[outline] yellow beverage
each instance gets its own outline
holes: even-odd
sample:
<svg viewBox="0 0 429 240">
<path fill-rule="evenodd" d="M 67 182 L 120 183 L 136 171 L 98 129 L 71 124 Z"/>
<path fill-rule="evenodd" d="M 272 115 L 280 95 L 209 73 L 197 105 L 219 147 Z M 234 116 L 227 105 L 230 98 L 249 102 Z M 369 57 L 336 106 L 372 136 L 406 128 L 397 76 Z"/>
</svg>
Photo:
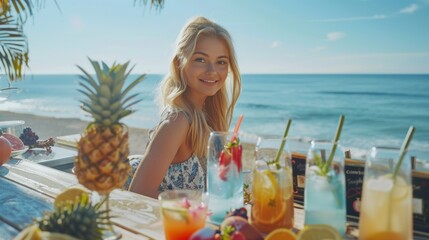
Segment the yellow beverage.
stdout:
<svg viewBox="0 0 429 240">
<path fill-rule="evenodd" d="M 386 239 L 394 240 L 398 239 L 405 240 L 412 239 L 412 229 L 413 224 L 412 217 L 412 189 L 411 184 L 406 182 L 403 178 L 398 176 L 394 182 L 392 175 L 385 175 L 380 177 L 364 180 L 359 227 L 359 239 L 365 240 Z"/>
<path fill-rule="evenodd" d="M 281 167 L 278 169 L 274 165 L 265 166 L 265 168 L 255 168 L 253 174 L 253 187 L 252 191 L 253 195 L 253 204 L 251 210 L 251 222 L 258 230 L 264 233 L 268 233 L 277 228 L 292 228 L 294 221 L 292 176 L 291 167 Z"/>
</svg>

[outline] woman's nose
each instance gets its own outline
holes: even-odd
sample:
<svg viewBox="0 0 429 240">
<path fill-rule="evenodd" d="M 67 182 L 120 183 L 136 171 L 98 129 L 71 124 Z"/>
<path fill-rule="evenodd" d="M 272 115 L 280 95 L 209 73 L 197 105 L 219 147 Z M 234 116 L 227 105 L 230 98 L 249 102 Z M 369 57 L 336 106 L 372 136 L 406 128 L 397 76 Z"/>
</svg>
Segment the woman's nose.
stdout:
<svg viewBox="0 0 429 240">
<path fill-rule="evenodd" d="M 208 62 L 207 65 L 207 72 L 216 72 L 215 64 L 210 62 Z"/>
</svg>

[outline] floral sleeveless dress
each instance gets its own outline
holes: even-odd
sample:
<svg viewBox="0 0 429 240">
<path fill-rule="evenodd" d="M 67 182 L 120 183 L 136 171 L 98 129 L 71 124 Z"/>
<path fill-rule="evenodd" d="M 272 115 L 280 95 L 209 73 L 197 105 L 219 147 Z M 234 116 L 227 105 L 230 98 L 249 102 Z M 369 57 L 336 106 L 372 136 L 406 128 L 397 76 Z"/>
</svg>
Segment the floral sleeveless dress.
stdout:
<svg viewBox="0 0 429 240">
<path fill-rule="evenodd" d="M 180 189 L 205 190 L 205 173 L 204 169 L 199 160 L 194 154 L 190 158 L 183 162 L 170 165 L 165 176 L 158 189 L 161 192 L 167 190 Z M 130 164 L 132 168 L 132 173 L 128 178 L 124 188 L 128 189 L 131 182 L 132 178 L 136 171 L 138 166 L 142 159 L 143 155 L 133 155 L 129 157 Z M 161 115 L 161 119 L 158 125 L 154 129 L 150 130 L 149 134 L 149 138 L 148 145 L 152 139 L 153 134 L 157 128 L 163 122 L 169 118 L 172 112 L 167 108 Z"/>
</svg>

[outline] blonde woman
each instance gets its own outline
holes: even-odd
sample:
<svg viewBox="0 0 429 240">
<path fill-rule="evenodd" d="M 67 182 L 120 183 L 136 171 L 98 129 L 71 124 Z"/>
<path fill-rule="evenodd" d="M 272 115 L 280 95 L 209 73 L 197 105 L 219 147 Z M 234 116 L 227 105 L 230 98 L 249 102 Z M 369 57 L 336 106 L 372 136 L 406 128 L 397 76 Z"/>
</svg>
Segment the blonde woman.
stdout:
<svg viewBox="0 0 429 240">
<path fill-rule="evenodd" d="M 179 35 L 175 52 L 170 68 L 170 72 L 162 81 L 160 86 L 163 110 L 160 123 L 153 129 L 147 149 L 133 177 L 129 190 L 154 198 L 161 192 L 168 189 L 204 189 L 206 176 L 206 153 L 208 137 L 211 131 L 228 131 L 232 118 L 234 108 L 241 91 L 241 79 L 231 38 L 228 32 L 221 26 L 203 17 L 196 17 L 186 24 Z"/>
</svg>

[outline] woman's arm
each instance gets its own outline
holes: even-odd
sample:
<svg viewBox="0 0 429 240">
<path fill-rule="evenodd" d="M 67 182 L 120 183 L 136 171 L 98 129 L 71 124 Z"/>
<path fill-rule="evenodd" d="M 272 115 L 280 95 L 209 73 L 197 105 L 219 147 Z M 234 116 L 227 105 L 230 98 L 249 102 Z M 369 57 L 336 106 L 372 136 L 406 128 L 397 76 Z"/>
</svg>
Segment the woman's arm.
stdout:
<svg viewBox="0 0 429 240">
<path fill-rule="evenodd" d="M 178 113 L 177 116 L 171 118 L 163 122 L 158 128 L 141 161 L 130 185 L 130 191 L 145 195 L 153 198 L 157 198 L 159 193 L 158 188 L 166 174 L 168 169 L 181 145 L 185 143 L 187 134 L 189 129 L 189 122 L 183 113 Z"/>
</svg>

